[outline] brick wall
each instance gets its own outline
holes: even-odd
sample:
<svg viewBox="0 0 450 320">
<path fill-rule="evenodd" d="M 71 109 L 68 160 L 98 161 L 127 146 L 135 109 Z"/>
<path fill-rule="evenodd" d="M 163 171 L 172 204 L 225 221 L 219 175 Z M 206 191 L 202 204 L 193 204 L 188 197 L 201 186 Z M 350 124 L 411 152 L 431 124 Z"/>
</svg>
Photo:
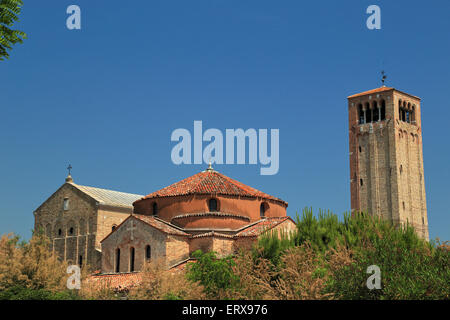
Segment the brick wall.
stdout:
<svg viewBox="0 0 450 320">
<path fill-rule="evenodd" d="M 390 220 L 397 224 L 411 223 L 421 237 L 428 239 L 428 228 L 424 180 L 421 126 L 420 107 L 420 99 L 395 90 L 349 98 L 349 140 L 350 162 L 351 196 L 351 210 L 361 210 Z M 372 107 L 375 100 L 379 107 L 384 99 L 386 109 L 386 120 L 372 123 L 359 124 L 358 107 L 361 104 L 365 110 L 368 102 Z M 407 103 L 410 107 L 414 106 L 415 122 L 408 123 L 400 120 L 399 107 L 399 100 Z"/>
</svg>

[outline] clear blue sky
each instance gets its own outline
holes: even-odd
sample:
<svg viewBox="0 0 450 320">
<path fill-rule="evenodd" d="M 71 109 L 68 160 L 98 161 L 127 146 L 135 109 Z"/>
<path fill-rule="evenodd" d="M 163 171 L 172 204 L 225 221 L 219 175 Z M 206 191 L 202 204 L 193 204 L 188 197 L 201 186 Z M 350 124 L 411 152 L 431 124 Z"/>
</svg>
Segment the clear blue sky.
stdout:
<svg viewBox="0 0 450 320">
<path fill-rule="evenodd" d="M 192 133 L 194 120 L 202 120 L 204 128 L 257 128 L 280 129 L 280 170 L 276 176 L 260 176 L 259 165 L 223 165 L 214 167 L 222 173 L 289 202 L 288 214 L 293 216 L 305 206 L 329 209 L 340 215 L 350 207 L 347 95 L 379 87 L 381 67 L 388 73 L 387 85 L 421 97 L 426 191 L 431 238 L 450 240 L 449 200 L 450 196 L 449 104 L 450 82 L 449 1 L 325 1 L 242 1 L 232 0 L 150 1 L 26 0 L 18 27 L 28 33 L 29 39 L 13 48 L 10 60 L 0 63 L 0 234 L 14 231 L 27 239 L 33 226 L 33 211 L 64 182 L 67 164 L 72 163 L 75 183 L 141 194 L 147 194 L 205 169 L 205 165 L 174 165 L 171 161 L 171 132 L 177 128 L 188 128 Z M 80 5 L 82 12 L 82 31 L 71 31 L 66 28 L 66 8 L 71 4 Z M 382 30 L 366 29 L 366 9 L 371 3 L 381 6 Z"/>
</svg>

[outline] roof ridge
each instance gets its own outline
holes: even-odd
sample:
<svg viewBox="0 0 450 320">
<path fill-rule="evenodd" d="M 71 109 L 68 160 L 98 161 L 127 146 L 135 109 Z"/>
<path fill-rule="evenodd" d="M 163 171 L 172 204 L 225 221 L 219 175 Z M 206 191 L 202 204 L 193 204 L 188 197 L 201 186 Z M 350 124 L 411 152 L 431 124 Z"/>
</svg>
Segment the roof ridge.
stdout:
<svg viewBox="0 0 450 320">
<path fill-rule="evenodd" d="M 111 192 L 115 192 L 129 195 L 142 196 L 144 196 L 143 195 L 132 193 L 125 192 L 116 190 L 109 189 L 97 187 L 82 185 L 71 182 L 70 184 L 76 187 L 80 187 L 87 188 L 95 189 L 105 191 Z"/>
<path fill-rule="evenodd" d="M 161 219 L 156 219 L 156 217 L 152 216 L 145 215 L 139 214 L 134 214 L 130 215 L 141 221 L 153 227 L 158 229 L 163 232 L 170 233 L 163 230 L 153 225 L 152 225 L 145 220 L 148 219 L 156 221 L 164 225 L 177 231 L 183 235 L 187 236 L 190 235 L 180 228 L 178 228 L 171 224 L 166 222 Z"/>
</svg>

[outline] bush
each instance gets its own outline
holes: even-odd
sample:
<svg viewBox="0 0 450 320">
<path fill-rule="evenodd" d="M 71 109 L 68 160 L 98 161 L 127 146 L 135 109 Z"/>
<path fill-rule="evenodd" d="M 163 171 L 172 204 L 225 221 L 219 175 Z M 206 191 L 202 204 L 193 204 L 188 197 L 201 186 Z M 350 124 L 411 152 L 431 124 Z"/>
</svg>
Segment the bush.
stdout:
<svg viewBox="0 0 450 320">
<path fill-rule="evenodd" d="M 67 265 L 63 262 L 59 261 L 56 257 L 49 249 L 49 241 L 43 234 L 35 234 L 28 243 L 19 241 L 19 237 L 12 234 L 2 236 L 0 240 L 0 299 L 38 300 L 61 299 L 70 299 L 77 298 L 77 293 L 68 291 L 66 287 L 66 282 L 69 275 L 66 272 Z"/>
<path fill-rule="evenodd" d="M 173 300 L 196 299 L 205 299 L 206 297 L 201 286 L 197 283 L 191 283 L 187 280 L 186 275 L 184 270 L 167 270 L 163 261 L 156 261 L 151 263 L 146 264 L 142 273 L 142 280 L 140 284 L 132 288 L 128 294 L 128 298 L 142 300 Z"/>
<path fill-rule="evenodd" d="M 345 299 L 449 299 L 450 285 L 450 253 L 448 244 L 436 245 L 419 238 L 412 227 L 408 225 L 401 227 L 394 226 L 391 222 L 362 213 L 356 213 L 352 216 L 346 213 L 342 222 L 333 213 L 320 211 L 318 217 L 313 216 L 311 209 L 304 208 L 301 218 L 297 215 L 297 230 L 292 236 L 291 241 L 279 237 L 275 234 L 271 234 L 261 237 L 254 251 L 258 253 L 254 258 L 266 258 L 281 271 L 271 281 L 271 287 L 282 279 L 287 269 L 286 260 L 286 255 L 292 255 L 293 251 L 288 248 L 309 246 L 314 249 L 315 255 L 319 257 L 323 256 L 327 263 L 317 263 L 317 269 L 308 271 L 314 274 L 319 274 L 326 279 L 326 286 L 322 287 L 321 293 L 325 295 L 332 295 L 336 298 Z M 378 290 L 368 290 L 366 283 L 369 276 L 366 271 L 370 265 L 376 265 L 380 268 L 382 288 Z M 332 261 L 338 252 L 343 253 L 347 249 L 350 253 L 345 263 L 333 265 Z"/>
<path fill-rule="evenodd" d="M 219 296 L 226 290 L 229 290 L 235 287 L 238 280 L 237 276 L 233 273 L 233 269 L 235 263 L 231 256 L 220 259 L 217 258 L 215 252 L 204 253 L 200 250 L 196 250 L 191 256 L 196 259 L 196 262 L 189 265 L 187 272 L 187 278 L 191 281 L 200 283 L 204 288 L 206 294 L 211 298 Z"/>
</svg>

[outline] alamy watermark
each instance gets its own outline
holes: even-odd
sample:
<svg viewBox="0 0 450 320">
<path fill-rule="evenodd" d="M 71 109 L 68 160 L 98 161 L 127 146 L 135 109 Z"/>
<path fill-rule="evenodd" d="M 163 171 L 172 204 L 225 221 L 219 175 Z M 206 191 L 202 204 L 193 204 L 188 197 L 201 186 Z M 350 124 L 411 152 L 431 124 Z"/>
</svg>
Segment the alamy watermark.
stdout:
<svg viewBox="0 0 450 320">
<path fill-rule="evenodd" d="M 381 10 L 379 6 L 377 5 L 371 5 L 367 8 L 366 13 L 368 14 L 372 14 L 367 18 L 366 25 L 369 30 L 371 30 L 377 29 L 377 30 L 381 29 Z"/>
<path fill-rule="evenodd" d="M 66 25 L 69 30 L 75 30 L 73 29 L 80 30 L 81 28 L 81 10 L 79 6 L 77 5 L 71 5 L 67 8 L 66 13 L 70 15 L 67 19 L 66 21 Z"/>
<path fill-rule="evenodd" d="M 376 265 L 372 265 L 367 268 L 366 273 L 372 275 L 367 279 L 366 284 L 368 289 L 371 290 L 377 289 L 381 289 L 381 272 L 380 268 Z"/>
<path fill-rule="evenodd" d="M 178 128 L 171 133 L 171 142 L 179 142 L 172 148 L 171 155 L 171 159 L 173 163 L 177 165 L 184 164 L 200 164 L 204 163 L 225 164 L 235 164 L 236 157 L 236 164 L 246 164 L 246 151 L 248 148 L 248 164 L 261 164 L 260 175 L 274 175 L 278 173 L 279 169 L 279 129 L 270 129 L 270 156 L 268 147 L 269 129 L 255 129 L 251 128 L 244 131 L 243 129 L 226 129 L 224 135 L 220 129 L 210 128 L 203 132 L 203 125 L 202 121 L 194 121 L 194 126 L 193 135 L 189 130 L 182 128 Z M 209 142 L 204 148 L 203 142 Z M 224 136 L 225 138 L 225 151 L 224 148 Z"/>
<path fill-rule="evenodd" d="M 77 289 L 81 289 L 81 270 L 79 266 L 77 265 L 69 265 L 67 268 L 66 272 L 71 275 L 69 276 L 67 280 L 66 285 L 69 290 Z"/>
</svg>

